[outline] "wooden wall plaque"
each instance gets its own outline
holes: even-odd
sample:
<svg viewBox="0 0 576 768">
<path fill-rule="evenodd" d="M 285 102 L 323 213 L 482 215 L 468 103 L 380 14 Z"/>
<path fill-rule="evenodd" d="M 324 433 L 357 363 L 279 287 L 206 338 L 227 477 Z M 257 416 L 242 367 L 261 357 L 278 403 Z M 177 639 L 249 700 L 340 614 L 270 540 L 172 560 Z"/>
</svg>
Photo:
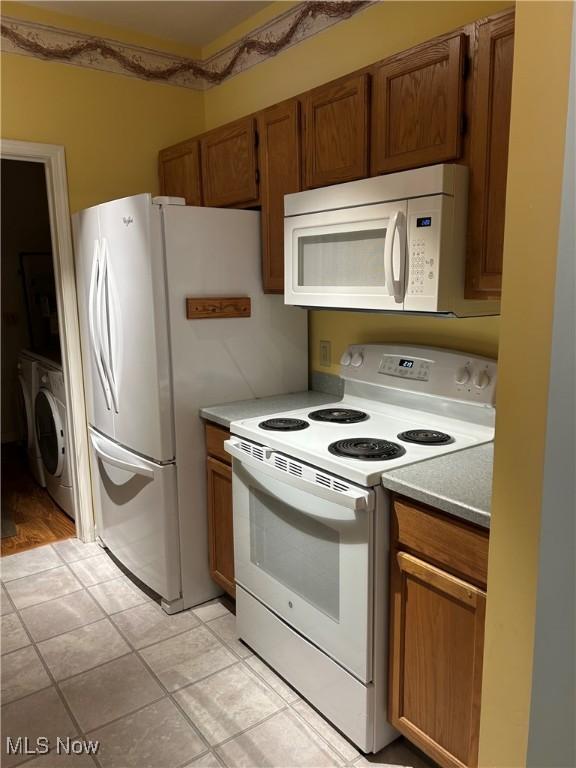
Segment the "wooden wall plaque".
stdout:
<svg viewBox="0 0 576 768">
<path fill-rule="evenodd" d="M 228 318 L 245 318 L 251 316 L 251 301 L 250 297 L 187 297 L 186 302 L 186 315 L 187 319 Z"/>
</svg>

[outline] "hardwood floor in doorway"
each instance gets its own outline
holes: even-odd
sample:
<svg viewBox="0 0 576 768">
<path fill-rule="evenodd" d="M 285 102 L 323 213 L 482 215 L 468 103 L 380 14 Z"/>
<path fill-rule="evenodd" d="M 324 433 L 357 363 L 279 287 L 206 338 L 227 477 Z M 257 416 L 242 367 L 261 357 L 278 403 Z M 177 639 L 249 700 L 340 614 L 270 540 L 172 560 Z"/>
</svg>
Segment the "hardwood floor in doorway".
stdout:
<svg viewBox="0 0 576 768">
<path fill-rule="evenodd" d="M 1 454 L 2 485 L 1 492 L 2 508 L 9 510 L 17 529 L 17 535 L 1 539 L 1 556 L 7 555 L 31 549 L 42 545 L 76 536 L 74 523 L 53 501 L 45 489 L 38 486 L 28 470 L 25 453 L 16 444 L 3 444 Z"/>
</svg>

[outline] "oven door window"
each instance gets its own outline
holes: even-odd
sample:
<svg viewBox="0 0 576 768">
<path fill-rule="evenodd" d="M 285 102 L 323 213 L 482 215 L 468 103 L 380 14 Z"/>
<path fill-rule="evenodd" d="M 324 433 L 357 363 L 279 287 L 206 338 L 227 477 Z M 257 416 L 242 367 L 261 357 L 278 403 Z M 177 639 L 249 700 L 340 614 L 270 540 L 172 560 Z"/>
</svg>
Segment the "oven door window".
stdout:
<svg viewBox="0 0 576 768">
<path fill-rule="evenodd" d="M 233 479 L 234 513 L 235 576 L 238 583 L 293 628 L 364 682 L 371 680 L 373 512 L 351 510 L 346 506 L 285 482 L 252 466 L 235 462 Z"/>
<path fill-rule="evenodd" d="M 337 622 L 340 617 L 340 559 L 339 555 L 340 535 L 338 531 L 311 517 L 303 515 L 280 499 L 255 490 L 250 496 L 250 559 L 255 566 L 263 570 L 274 579 Z"/>
</svg>

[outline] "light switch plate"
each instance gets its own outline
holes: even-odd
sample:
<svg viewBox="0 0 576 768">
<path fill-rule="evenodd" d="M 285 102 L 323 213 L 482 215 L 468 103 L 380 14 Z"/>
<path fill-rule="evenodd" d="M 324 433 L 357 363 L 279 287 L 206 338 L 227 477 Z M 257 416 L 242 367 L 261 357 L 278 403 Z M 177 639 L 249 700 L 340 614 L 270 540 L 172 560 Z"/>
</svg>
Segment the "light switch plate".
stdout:
<svg viewBox="0 0 576 768">
<path fill-rule="evenodd" d="M 331 341 L 320 341 L 320 365 L 324 367 L 330 367 L 331 363 Z"/>
</svg>

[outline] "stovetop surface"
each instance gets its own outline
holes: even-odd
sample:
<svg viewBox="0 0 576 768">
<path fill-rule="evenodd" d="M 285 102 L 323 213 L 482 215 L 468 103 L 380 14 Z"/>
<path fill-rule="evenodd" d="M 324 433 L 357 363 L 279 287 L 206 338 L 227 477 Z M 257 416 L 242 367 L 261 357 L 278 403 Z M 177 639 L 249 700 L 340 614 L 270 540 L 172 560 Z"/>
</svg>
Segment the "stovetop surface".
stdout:
<svg viewBox="0 0 576 768">
<path fill-rule="evenodd" d="M 248 439 L 363 486 L 374 486 L 380 483 L 382 473 L 404 466 L 492 441 L 494 428 L 445 416 L 366 399 L 345 394 L 342 400 L 323 405 L 323 409 L 349 409 L 366 412 L 368 419 L 351 423 L 336 423 L 315 420 L 309 416 L 315 409 L 311 407 L 275 414 L 271 416 L 253 418 L 232 422 L 231 433 Z M 351 458 L 334 454 L 329 448 L 337 441 L 350 440 L 380 440 L 392 442 L 402 447 L 403 452 L 390 458 L 378 459 Z M 404 431 L 423 430 L 445 433 L 451 437 L 450 442 L 419 444 L 398 438 Z M 297 419 L 307 422 L 310 426 L 296 431 L 276 431 L 260 427 L 261 422 L 272 418 Z"/>
</svg>

